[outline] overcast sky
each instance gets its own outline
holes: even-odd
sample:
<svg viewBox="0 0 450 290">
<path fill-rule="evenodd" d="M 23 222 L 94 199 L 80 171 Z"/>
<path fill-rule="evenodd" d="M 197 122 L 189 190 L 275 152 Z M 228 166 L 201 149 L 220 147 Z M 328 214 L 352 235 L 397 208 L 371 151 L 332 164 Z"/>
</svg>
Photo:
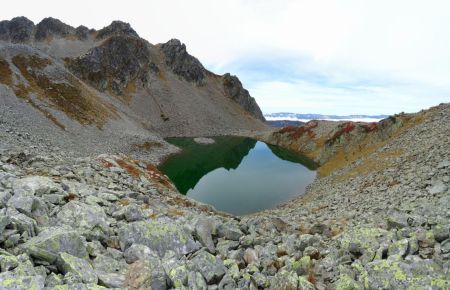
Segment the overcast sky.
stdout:
<svg viewBox="0 0 450 290">
<path fill-rule="evenodd" d="M 41 0 L 27 1 L 16 0 L 3 3 L 0 12 L 0 19 L 9 19 L 22 14 L 36 23 L 49 15 L 73 26 L 83 25 L 98 29 L 117 19 L 129 22 L 139 35 L 153 43 L 165 42 L 176 37 L 186 44 L 189 52 L 198 58 L 209 69 L 218 73 L 230 72 L 239 76 L 244 85 L 266 113 L 284 111 L 301 113 L 348 114 L 389 114 L 403 111 L 412 112 L 444 102 L 450 102 L 450 0 L 337 0 L 333 1 L 315 0 L 235 0 L 217 1 L 213 0 L 141 1 L 94 0 L 60 1 Z"/>
</svg>

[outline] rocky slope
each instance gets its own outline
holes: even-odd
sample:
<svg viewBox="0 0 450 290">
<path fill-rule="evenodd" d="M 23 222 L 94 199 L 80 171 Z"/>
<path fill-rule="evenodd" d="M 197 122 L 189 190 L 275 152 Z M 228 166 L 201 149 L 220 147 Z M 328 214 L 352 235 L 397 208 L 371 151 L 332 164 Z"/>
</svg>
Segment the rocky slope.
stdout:
<svg viewBox="0 0 450 290">
<path fill-rule="evenodd" d="M 248 216 L 236 217 L 217 212 L 211 207 L 197 203 L 178 194 L 168 179 L 151 164 L 122 155 L 100 155 L 96 157 L 79 157 L 78 152 L 70 153 L 9 130 L 0 131 L 2 137 L 16 142 L 0 149 L 0 288 L 11 289 L 255 289 L 450 289 L 450 149 L 450 105 L 446 104 L 414 115 L 397 117 L 405 122 L 396 129 L 387 130 L 389 138 L 380 133 L 369 138 L 377 148 L 346 162 L 312 184 L 305 196 L 278 208 Z M 326 136 L 333 136 L 347 125 L 323 123 L 312 129 L 316 134 L 327 132 Z M 342 147 L 353 147 L 349 134 L 357 133 L 347 130 L 333 142 L 339 141 Z M 323 155 L 322 168 L 342 151 L 332 142 L 333 154 Z M 363 142 L 369 133 L 358 138 Z"/>
<path fill-rule="evenodd" d="M 163 44 L 153 45 L 143 39 L 126 23 L 115 21 L 99 31 L 81 26 L 77 29 L 52 18 L 46 18 L 36 25 L 25 17 L 18 17 L 8 21 L 0 21 L 0 115 L 4 117 L 3 123 L 15 129 L 19 126 L 62 147 L 73 145 L 73 150 L 86 147 L 85 153 L 92 147 L 100 148 L 125 146 L 127 139 L 139 139 L 141 143 L 162 136 L 199 135 L 218 135 L 241 130 L 259 130 L 265 128 L 263 115 L 255 101 L 237 78 L 228 74 L 220 76 L 206 70 L 198 60 L 187 52 L 185 45 L 178 40 L 173 39 Z M 93 142 L 87 147 L 84 142 L 95 138 L 97 143 Z M 45 133 L 54 131 L 53 137 Z M 64 144 L 61 139 L 69 141 Z"/>
</svg>

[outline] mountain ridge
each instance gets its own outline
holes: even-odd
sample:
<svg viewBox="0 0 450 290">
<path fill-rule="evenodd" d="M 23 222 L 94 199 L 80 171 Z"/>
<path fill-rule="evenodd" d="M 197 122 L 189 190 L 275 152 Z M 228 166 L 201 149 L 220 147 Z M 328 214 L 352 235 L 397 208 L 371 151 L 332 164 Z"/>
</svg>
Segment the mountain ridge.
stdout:
<svg viewBox="0 0 450 290">
<path fill-rule="evenodd" d="M 264 117 L 254 98 L 245 90 L 237 77 L 227 74 L 220 76 L 205 69 L 198 59 L 188 53 L 185 45 L 174 38 L 166 43 L 153 45 L 141 37 L 127 22 L 115 21 L 99 30 L 92 29 L 82 26 L 75 28 L 54 18 L 46 18 L 37 24 L 24 17 L 18 17 L 0 22 L 0 79 L 1 103 L 19 109 L 17 102 L 11 99 L 15 96 L 21 102 L 30 105 L 40 116 L 23 117 L 30 127 L 41 126 L 53 126 L 75 135 L 80 133 L 80 126 L 93 126 L 99 129 L 138 135 L 183 136 L 218 135 L 235 130 L 259 130 L 265 128 Z M 99 122 L 92 119 L 103 119 Z"/>
</svg>

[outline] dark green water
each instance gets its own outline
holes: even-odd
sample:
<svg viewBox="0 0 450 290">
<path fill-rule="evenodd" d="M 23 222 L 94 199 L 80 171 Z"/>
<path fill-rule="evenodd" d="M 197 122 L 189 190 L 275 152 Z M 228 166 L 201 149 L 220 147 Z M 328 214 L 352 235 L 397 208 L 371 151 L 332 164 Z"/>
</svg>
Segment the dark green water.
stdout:
<svg viewBox="0 0 450 290">
<path fill-rule="evenodd" d="M 198 144 L 191 138 L 169 138 L 167 141 L 183 149 L 182 153 L 173 155 L 158 168 L 173 181 L 179 191 L 196 200 L 212 205 L 219 210 L 238 215 L 252 213 L 273 207 L 304 193 L 306 186 L 313 181 L 316 174 L 314 170 L 315 165 L 304 157 L 286 150 L 248 138 L 236 137 L 215 137 L 215 144 Z"/>
</svg>

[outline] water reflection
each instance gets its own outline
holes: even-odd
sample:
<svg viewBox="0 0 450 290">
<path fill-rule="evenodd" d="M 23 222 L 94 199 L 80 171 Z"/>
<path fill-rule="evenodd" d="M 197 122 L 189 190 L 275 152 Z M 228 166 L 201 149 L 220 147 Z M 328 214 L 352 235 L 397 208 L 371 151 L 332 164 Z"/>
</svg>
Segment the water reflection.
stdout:
<svg viewBox="0 0 450 290">
<path fill-rule="evenodd" d="M 197 144 L 191 138 L 172 138 L 167 141 L 182 148 L 183 152 L 169 158 L 160 168 L 174 183 L 180 192 L 192 198 L 212 205 L 220 210 L 239 215 L 250 213 L 273 207 L 298 195 L 304 193 L 305 187 L 315 178 L 314 164 L 304 157 L 275 146 L 269 146 L 264 143 L 247 138 L 233 137 L 216 137 L 216 143 L 208 145 Z"/>
</svg>

